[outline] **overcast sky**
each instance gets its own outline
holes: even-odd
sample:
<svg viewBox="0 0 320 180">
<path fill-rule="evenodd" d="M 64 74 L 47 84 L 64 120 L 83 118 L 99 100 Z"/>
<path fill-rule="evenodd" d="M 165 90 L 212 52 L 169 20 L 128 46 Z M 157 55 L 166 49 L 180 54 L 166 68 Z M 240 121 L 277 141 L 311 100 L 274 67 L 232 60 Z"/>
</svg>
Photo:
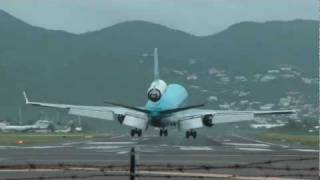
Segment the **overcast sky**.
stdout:
<svg viewBox="0 0 320 180">
<path fill-rule="evenodd" d="M 51 29 L 65 30 L 70 32 L 79 33 L 96 30 L 113 25 L 120 22 L 132 20 L 143 20 L 158 23 L 176 29 L 182 30 L 197 35 L 206 35 L 218 32 L 237 22 L 246 21 L 255 21 L 262 22 L 270 20 L 314 19 L 318 19 L 318 0 L 0 0 L 0 9 L 4 10 L 18 18 L 24 20 L 30 24 Z"/>
</svg>

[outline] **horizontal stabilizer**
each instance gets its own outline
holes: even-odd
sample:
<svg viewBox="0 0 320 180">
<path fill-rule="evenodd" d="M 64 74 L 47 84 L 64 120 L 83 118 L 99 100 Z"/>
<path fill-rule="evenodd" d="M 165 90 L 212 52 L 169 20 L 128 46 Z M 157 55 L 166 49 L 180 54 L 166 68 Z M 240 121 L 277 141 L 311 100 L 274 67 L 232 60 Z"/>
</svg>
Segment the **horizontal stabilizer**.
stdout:
<svg viewBox="0 0 320 180">
<path fill-rule="evenodd" d="M 206 105 L 204 104 L 197 104 L 199 105 L 194 105 L 178 108 L 172 109 L 160 111 L 161 114 L 169 114 L 178 112 L 187 110 L 196 108 L 203 107 Z"/>
<path fill-rule="evenodd" d="M 149 112 L 148 110 L 136 107 L 122 104 L 118 103 L 111 102 L 107 101 L 104 101 L 104 103 L 109 104 L 115 106 L 121 107 L 133 110 L 140 112 L 146 113 L 150 113 Z"/>
</svg>

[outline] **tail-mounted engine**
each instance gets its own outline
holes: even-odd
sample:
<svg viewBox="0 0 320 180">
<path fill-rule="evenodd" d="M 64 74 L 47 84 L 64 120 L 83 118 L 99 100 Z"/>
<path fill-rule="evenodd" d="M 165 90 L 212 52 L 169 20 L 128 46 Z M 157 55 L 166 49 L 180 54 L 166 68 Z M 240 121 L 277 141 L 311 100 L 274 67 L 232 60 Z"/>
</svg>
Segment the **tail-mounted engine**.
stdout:
<svg viewBox="0 0 320 180">
<path fill-rule="evenodd" d="M 162 80 L 156 80 L 152 82 L 147 92 L 148 99 L 154 102 L 156 102 L 160 100 L 166 90 L 167 86 L 167 84 Z"/>
<path fill-rule="evenodd" d="M 207 127 L 212 127 L 214 125 L 213 122 L 213 117 L 215 117 L 211 114 L 209 114 L 204 116 L 203 116 L 202 120 L 204 125 Z"/>
</svg>

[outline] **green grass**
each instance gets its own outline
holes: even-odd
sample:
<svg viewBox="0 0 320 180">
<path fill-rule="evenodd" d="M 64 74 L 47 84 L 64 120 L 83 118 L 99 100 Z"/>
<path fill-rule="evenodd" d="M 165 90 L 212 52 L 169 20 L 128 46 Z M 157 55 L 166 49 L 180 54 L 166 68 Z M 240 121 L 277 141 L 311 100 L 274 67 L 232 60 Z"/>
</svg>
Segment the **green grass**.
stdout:
<svg viewBox="0 0 320 180">
<path fill-rule="evenodd" d="M 259 137 L 258 138 L 263 140 L 270 141 L 282 141 L 284 140 L 291 143 L 299 143 L 304 145 L 313 146 L 319 146 L 319 137 L 316 135 L 294 135 L 278 133 L 265 133 L 257 136 Z"/>
<path fill-rule="evenodd" d="M 58 133 L 46 134 L 26 133 L 0 133 L 0 145 L 26 145 L 43 144 L 47 144 L 61 142 L 70 142 L 79 141 L 92 138 L 95 137 L 100 136 L 100 135 L 92 134 L 85 134 L 81 133 L 81 134 L 74 133 L 68 134 Z M 23 144 L 19 144 L 16 142 L 21 141 L 25 142 Z M 102 136 L 107 136 L 105 135 L 101 135 Z"/>
</svg>

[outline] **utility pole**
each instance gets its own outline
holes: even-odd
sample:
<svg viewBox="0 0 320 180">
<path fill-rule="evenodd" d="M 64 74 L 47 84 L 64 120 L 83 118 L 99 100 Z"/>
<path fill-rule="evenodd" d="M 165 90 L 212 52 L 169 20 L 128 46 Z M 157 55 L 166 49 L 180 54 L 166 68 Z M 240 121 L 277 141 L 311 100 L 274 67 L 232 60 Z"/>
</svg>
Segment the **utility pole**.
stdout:
<svg viewBox="0 0 320 180">
<path fill-rule="evenodd" d="M 135 152 L 135 148 L 133 147 L 131 148 L 130 157 L 130 180 L 135 180 L 136 174 L 136 163 Z"/>
</svg>

